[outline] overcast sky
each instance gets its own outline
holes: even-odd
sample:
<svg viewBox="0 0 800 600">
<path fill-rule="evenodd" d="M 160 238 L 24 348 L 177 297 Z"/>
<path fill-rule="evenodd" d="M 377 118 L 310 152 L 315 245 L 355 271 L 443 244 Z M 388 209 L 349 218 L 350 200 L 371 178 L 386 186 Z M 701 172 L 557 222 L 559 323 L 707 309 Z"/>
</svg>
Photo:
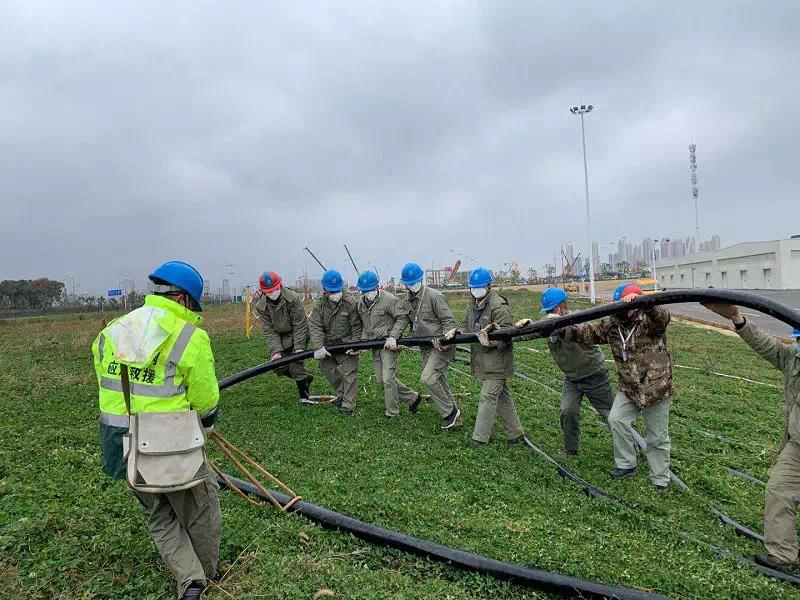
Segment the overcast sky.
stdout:
<svg viewBox="0 0 800 600">
<path fill-rule="evenodd" d="M 586 254 L 586 223 L 579 119 L 567 111 L 575 102 L 595 105 L 586 122 L 594 239 L 602 244 L 621 237 L 691 235 L 694 223 L 688 174 L 688 143 L 697 143 L 702 238 L 719 232 L 724 243 L 787 237 L 800 232 L 799 120 L 800 2 L 635 2 L 431 1 L 373 2 L 120 2 L 4 0 L 0 8 L 0 279 L 74 276 L 83 292 L 114 288 L 124 276 L 143 284 L 152 267 L 173 257 L 193 262 L 217 288 L 226 263 L 232 263 L 243 284 L 267 268 L 292 279 L 303 272 L 305 244 L 328 266 L 354 276 L 341 245 L 347 242 L 362 270 L 373 262 L 385 280 L 407 261 L 444 266 L 462 253 L 493 269 L 513 260 L 540 269 L 564 241 Z"/>
</svg>

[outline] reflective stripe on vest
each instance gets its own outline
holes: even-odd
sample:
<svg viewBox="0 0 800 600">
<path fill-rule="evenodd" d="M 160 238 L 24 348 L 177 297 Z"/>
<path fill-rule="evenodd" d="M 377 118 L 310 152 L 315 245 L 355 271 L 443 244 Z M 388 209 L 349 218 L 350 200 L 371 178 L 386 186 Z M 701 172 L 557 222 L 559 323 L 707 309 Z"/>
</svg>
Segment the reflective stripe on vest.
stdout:
<svg viewBox="0 0 800 600">
<path fill-rule="evenodd" d="M 183 355 L 196 328 L 196 326 L 186 323 L 179 334 L 173 347 L 170 352 L 165 364 L 164 379 L 164 386 L 173 386 L 178 364 Z"/>
<path fill-rule="evenodd" d="M 104 352 L 105 336 L 101 333 L 99 337 L 98 344 L 98 356 L 100 364 L 103 364 Z"/>
<path fill-rule="evenodd" d="M 129 419 L 128 415 L 120 415 L 103 412 L 101 412 L 100 419 L 100 423 L 105 425 L 122 428 L 129 428 Z"/>
<path fill-rule="evenodd" d="M 185 386 L 163 385 L 152 385 L 130 382 L 130 394 L 145 397 L 166 398 L 183 394 L 186 390 Z M 116 392 L 122 392 L 122 385 L 121 380 L 106 377 L 102 377 L 100 383 L 101 388 Z"/>
</svg>

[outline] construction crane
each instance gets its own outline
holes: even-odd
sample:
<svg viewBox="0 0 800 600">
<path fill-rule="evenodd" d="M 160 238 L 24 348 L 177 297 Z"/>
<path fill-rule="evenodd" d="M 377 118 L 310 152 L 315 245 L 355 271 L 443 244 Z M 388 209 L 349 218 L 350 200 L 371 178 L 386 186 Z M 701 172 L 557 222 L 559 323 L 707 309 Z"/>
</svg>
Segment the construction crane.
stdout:
<svg viewBox="0 0 800 600">
<path fill-rule="evenodd" d="M 448 281 L 452 281 L 457 273 L 458 273 L 461 266 L 461 260 L 457 259 L 453 267 L 452 268 Z"/>
</svg>

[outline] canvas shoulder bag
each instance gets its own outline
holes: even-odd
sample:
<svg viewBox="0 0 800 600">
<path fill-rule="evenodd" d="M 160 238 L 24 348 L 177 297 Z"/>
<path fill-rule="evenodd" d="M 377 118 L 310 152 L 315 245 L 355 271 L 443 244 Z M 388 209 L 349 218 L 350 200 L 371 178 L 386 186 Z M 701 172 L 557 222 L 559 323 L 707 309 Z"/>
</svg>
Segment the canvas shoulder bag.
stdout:
<svg viewBox="0 0 800 600">
<path fill-rule="evenodd" d="M 201 483 L 210 475 L 206 463 L 205 438 L 199 416 L 196 411 L 152 413 L 132 413 L 131 408 L 128 366 L 121 363 L 121 385 L 129 418 L 129 430 L 123 439 L 123 456 L 127 460 L 126 483 L 132 490 L 148 493 L 166 493 L 188 489 Z"/>
</svg>

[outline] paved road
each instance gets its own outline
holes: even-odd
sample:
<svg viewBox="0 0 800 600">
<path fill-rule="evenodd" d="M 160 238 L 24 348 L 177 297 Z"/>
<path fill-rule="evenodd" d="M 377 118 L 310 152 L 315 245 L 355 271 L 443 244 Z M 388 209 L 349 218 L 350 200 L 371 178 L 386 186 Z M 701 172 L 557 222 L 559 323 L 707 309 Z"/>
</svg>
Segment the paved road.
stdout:
<svg viewBox="0 0 800 600">
<path fill-rule="evenodd" d="M 681 314 L 711 322 L 723 324 L 731 324 L 728 320 L 718 316 L 697 303 L 687 303 L 669 305 L 669 310 L 676 314 Z M 790 331 L 787 325 L 778 320 L 749 309 L 742 309 L 744 315 L 766 331 L 778 336 L 787 337 Z M 800 290 L 741 290 L 761 295 L 791 307 L 800 308 Z M 612 300 L 613 290 L 598 291 L 599 296 L 607 300 Z"/>
</svg>

